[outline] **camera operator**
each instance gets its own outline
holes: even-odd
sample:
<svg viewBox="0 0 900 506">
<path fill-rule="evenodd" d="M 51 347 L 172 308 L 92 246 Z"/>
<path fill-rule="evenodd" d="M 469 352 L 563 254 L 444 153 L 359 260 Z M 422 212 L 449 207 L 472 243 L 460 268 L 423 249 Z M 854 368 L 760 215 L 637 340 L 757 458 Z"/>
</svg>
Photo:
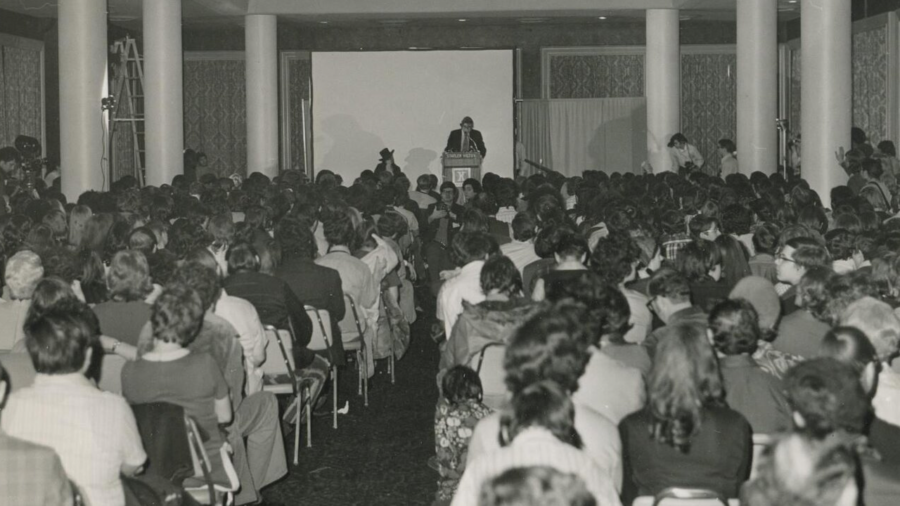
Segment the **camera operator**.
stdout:
<svg viewBox="0 0 900 506">
<path fill-rule="evenodd" d="M 7 198 L 7 185 L 6 183 L 8 179 L 17 179 L 21 177 L 21 154 L 13 147 L 7 146 L 0 149 L 0 196 Z"/>
</svg>

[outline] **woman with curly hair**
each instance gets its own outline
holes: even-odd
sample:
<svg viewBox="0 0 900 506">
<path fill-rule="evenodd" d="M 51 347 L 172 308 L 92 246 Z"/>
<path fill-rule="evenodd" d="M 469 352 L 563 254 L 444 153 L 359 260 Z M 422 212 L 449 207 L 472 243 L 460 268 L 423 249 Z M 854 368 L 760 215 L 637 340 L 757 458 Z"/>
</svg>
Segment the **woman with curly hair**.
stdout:
<svg viewBox="0 0 900 506">
<path fill-rule="evenodd" d="M 624 481 L 622 495 L 624 504 L 629 504 L 639 495 L 654 495 L 669 487 L 702 488 L 712 490 L 727 498 L 736 498 L 741 484 L 749 475 L 751 455 L 751 427 L 743 416 L 725 405 L 725 393 L 714 353 L 702 329 L 697 325 L 681 324 L 665 328 L 656 349 L 655 360 L 648 381 L 648 400 L 645 408 L 625 418 L 618 427 L 622 438 Z"/>
</svg>

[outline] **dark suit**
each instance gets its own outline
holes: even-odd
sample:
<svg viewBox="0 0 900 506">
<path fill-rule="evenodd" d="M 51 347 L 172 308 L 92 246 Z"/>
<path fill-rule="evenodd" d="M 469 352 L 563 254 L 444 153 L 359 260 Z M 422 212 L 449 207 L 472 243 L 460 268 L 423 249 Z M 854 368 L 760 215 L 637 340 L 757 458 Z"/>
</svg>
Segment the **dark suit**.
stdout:
<svg viewBox="0 0 900 506">
<path fill-rule="evenodd" d="M 285 282 L 299 299 L 305 303 L 319 309 L 326 310 L 330 313 L 333 338 L 332 346 L 334 362 L 338 365 L 344 365 L 344 353 L 340 330 L 338 324 L 343 318 L 346 310 L 344 300 L 341 279 L 339 274 L 336 270 L 315 264 L 311 259 L 288 258 L 275 270 L 275 276 Z"/>
<path fill-rule="evenodd" d="M 462 136 L 462 129 L 457 129 L 450 132 L 444 152 L 461 152 Z M 481 132 L 473 129 L 469 132 L 470 146 L 468 150 L 476 150 L 480 153 L 482 157 L 486 156 L 486 149 Z"/>
</svg>

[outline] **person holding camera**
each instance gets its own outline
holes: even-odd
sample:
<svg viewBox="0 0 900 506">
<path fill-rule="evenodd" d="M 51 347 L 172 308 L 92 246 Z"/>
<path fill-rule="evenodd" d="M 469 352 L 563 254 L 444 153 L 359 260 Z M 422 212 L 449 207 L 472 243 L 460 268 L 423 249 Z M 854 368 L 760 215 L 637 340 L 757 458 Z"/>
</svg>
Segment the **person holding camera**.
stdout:
<svg viewBox="0 0 900 506">
<path fill-rule="evenodd" d="M 677 166 L 679 175 L 686 176 L 701 169 L 705 165 L 705 160 L 696 147 L 688 142 L 687 138 L 682 133 L 677 133 L 672 136 L 668 145 L 670 155 L 672 159 L 672 165 L 673 169 Z"/>
</svg>

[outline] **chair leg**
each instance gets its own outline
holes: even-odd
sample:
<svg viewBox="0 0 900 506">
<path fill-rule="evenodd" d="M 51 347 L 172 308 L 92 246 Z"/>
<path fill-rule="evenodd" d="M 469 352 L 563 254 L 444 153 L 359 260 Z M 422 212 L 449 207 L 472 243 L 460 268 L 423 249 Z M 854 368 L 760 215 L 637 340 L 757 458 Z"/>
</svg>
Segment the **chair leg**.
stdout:
<svg viewBox="0 0 900 506">
<path fill-rule="evenodd" d="M 300 420 L 303 406 L 302 397 L 302 390 L 298 392 L 296 401 L 297 405 L 297 415 L 295 419 L 294 436 L 294 465 L 298 465 L 299 460 L 300 426 Z M 307 419 L 311 418 L 311 413 L 307 412 Z"/>
<path fill-rule="evenodd" d="M 363 363 L 363 372 L 364 402 L 364 406 L 368 407 L 368 373 L 367 368 L 368 350 L 364 343 L 362 347 Z"/>
<path fill-rule="evenodd" d="M 395 362 L 394 345 L 393 336 L 392 336 L 390 348 L 389 366 L 391 378 L 392 385 L 395 384 Z"/>
<path fill-rule="evenodd" d="M 333 408 L 333 428 L 337 429 L 338 427 L 338 369 L 336 365 L 332 365 L 332 386 Z"/>
<path fill-rule="evenodd" d="M 311 389 L 309 386 L 306 386 L 304 390 L 305 390 L 307 410 L 306 426 L 307 438 L 307 447 L 312 447 L 311 431 L 312 423 L 311 425 L 312 412 L 314 405 L 312 404 Z M 297 462 L 297 453 L 295 449 L 295 466 Z"/>
<path fill-rule="evenodd" d="M 359 376 L 358 381 L 358 395 L 362 395 L 363 378 L 366 376 L 366 372 L 367 365 L 364 361 L 365 357 L 362 353 L 362 348 L 356 351 L 356 356 Z"/>
</svg>

